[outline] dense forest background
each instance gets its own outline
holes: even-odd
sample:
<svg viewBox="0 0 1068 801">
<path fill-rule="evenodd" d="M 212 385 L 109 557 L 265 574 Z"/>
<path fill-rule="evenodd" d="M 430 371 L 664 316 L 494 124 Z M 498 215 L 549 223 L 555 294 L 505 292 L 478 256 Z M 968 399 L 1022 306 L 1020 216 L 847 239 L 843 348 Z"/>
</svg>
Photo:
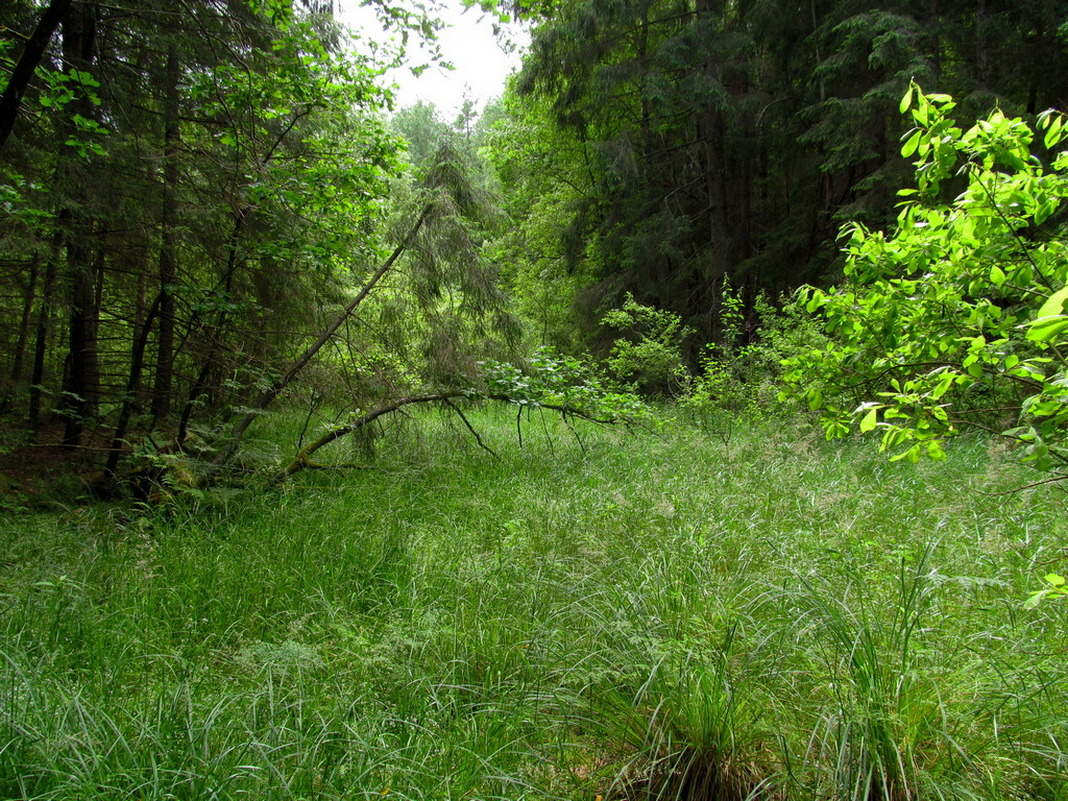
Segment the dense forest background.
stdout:
<svg viewBox="0 0 1068 801">
<path fill-rule="evenodd" d="M 186 449 L 198 437 L 217 464 L 231 458 L 244 431 L 280 396 L 312 413 L 329 408 L 332 426 L 401 399 L 486 387 L 486 360 L 521 361 L 546 344 L 568 355 L 621 356 L 615 342 L 643 326 L 672 334 L 683 371 L 699 371 L 708 343 L 734 347 L 757 338 L 755 309 L 806 283 L 825 287 L 842 272 L 838 232 L 847 220 L 881 228 L 893 221 L 912 168 L 900 154 L 900 140 L 911 124 L 897 107 L 910 82 L 958 98 L 957 119 L 974 120 L 996 108 L 1030 118 L 1049 107 L 1068 107 L 1068 7 L 1062 2 L 813 2 L 677 0 L 584 0 L 483 6 L 531 25 L 533 45 L 501 101 L 480 113 L 469 104 L 455 121 L 443 120 L 431 105 L 395 110 L 381 75 L 403 54 L 338 29 L 327 6 L 278 0 L 208 0 L 168 6 L 133 0 L 118 6 L 87 0 L 16 1 L 0 10 L 7 84 L 0 107 L 0 403 L 11 439 L 59 442 L 112 471 L 137 447 Z M 384 32 L 432 38 L 435 22 L 414 9 L 374 3 Z M 672 394 L 672 372 L 638 379 L 619 371 L 647 393 Z"/>
<path fill-rule="evenodd" d="M 719 335 L 720 290 L 724 276 L 750 300 L 761 290 L 776 295 L 805 283 L 823 283 L 836 275 L 838 230 L 846 220 L 884 226 L 895 217 L 896 191 L 907 184 L 912 171 L 899 152 L 901 136 L 912 124 L 898 113 L 898 103 L 912 78 L 928 91 L 946 92 L 958 98 L 963 116 L 975 119 L 999 105 L 1008 113 L 1036 114 L 1046 108 L 1065 108 L 1065 4 L 1054 2 L 614 2 L 596 1 L 536 5 L 528 10 L 538 19 L 531 52 L 508 98 L 513 151 L 500 155 L 506 187 L 525 177 L 527 192 L 508 191 L 511 212 L 526 223 L 511 255 L 527 276 L 560 264 L 582 277 L 577 299 L 588 324 L 629 290 L 641 302 L 678 313 L 707 342 Z M 544 251 L 529 234 L 545 221 L 565 232 L 563 251 Z M 567 270 L 548 270 L 549 280 L 562 280 Z"/>
</svg>

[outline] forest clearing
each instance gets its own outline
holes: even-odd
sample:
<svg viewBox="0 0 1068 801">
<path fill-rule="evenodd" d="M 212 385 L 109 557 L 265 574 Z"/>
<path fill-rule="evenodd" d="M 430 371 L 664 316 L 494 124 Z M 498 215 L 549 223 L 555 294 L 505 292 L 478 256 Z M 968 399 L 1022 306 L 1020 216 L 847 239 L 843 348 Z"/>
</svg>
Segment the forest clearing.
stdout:
<svg viewBox="0 0 1068 801">
<path fill-rule="evenodd" d="M 0 798 L 21 801 L 296 801 L 395 798 L 417 801 L 1068 801 L 1068 517 L 1068 11 L 1062 1 L 512 0 L 365 0 L 358 28 L 334 0 L 4 0 L 0 19 Z M 466 94 L 451 121 L 431 102 L 400 108 L 388 75 L 445 67 L 438 14 L 478 14 L 507 47 L 530 34 L 520 68 L 484 106 Z"/>
<path fill-rule="evenodd" d="M 0 796 L 31 799 L 341 799 L 391 797 L 411 799 L 1064 798 L 1068 695 L 1064 647 L 1068 604 L 1051 599 L 1029 606 L 1042 574 L 1066 567 L 1066 522 L 1060 485 L 1018 490 L 1032 474 L 982 437 L 956 441 L 943 462 L 889 463 L 864 442 L 825 442 L 809 423 L 779 418 L 714 431 L 668 415 L 658 429 L 630 434 L 532 413 L 518 448 L 513 412 L 490 409 L 470 415 L 494 458 L 454 419 L 425 410 L 381 442 L 372 470 L 306 471 L 295 484 L 272 492 L 216 492 L 145 515 L 87 505 L 7 519 L 3 525 Z M 334 460 L 363 459 L 354 446 L 338 444 Z"/>
</svg>

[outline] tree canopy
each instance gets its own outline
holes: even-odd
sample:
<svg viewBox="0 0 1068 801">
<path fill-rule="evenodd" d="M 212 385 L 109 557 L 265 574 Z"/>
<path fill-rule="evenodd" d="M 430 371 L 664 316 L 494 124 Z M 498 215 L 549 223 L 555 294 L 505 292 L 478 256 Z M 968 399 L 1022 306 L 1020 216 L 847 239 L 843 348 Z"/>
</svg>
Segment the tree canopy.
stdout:
<svg viewBox="0 0 1068 801">
<path fill-rule="evenodd" d="M 775 0 L 741 3 L 658 0 L 586 0 L 565 4 L 516 5 L 511 10 L 534 19 L 533 46 L 511 91 L 516 124 L 541 126 L 552 166 L 539 162 L 541 173 L 568 175 L 570 196 L 559 210 L 557 250 L 587 289 L 578 293 L 578 317 L 589 326 L 630 291 L 638 301 L 681 314 L 700 341 L 720 335 L 718 288 L 726 275 L 751 303 L 761 289 L 773 294 L 833 277 L 841 265 L 835 236 L 849 219 L 878 227 L 894 220 L 895 191 L 906 183 L 910 170 L 896 143 L 907 127 L 895 107 L 911 81 L 959 97 L 962 114 L 975 120 L 998 101 L 1006 111 L 1032 114 L 1065 104 L 1063 10 L 1054 1 L 1019 6 L 1005 3 L 826 2 L 800 7 Z M 516 200 L 531 209 L 544 195 L 523 201 L 518 186 Z M 505 160 L 515 138 L 504 138 Z"/>
</svg>

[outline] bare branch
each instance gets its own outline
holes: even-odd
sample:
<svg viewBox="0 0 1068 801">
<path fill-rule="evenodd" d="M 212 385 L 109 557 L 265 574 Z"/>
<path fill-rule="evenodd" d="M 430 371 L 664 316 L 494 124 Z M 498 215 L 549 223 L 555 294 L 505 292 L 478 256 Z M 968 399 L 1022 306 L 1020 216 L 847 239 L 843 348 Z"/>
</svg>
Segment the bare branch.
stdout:
<svg viewBox="0 0 1068 801">
<path fill-rule="evenodd" d="M 448 399 L 445 399 L 444 404 L 454 411 L 460 418 L 469 431 L 475 439 L 478 445 L 496 458 L 500 458 L 494 451 L 485 444 L 480 435 L 470 422 L 462 410 Z"/>
<path fill-rule="evenodd" d="M 299 450 L 297 454 L 287 466 L 272 477 L 269 484 L 276 484 L 308 467 L 319 468 L 323 467 L 311 462 L 311 456 L 321 448 L 353 432 L 386 415 L 401 411 L 408 406 L 417 404 L 440 403 L 447 406 L 456 412 L 482 448 L 497 457 L 496 453 L 488 447 L 463 413 L 453 401 L 462 398 L 473 398 L 516 404 L 518 400 L 505 394 L 473 395 L 467 392 L 455 390 L 406 396 L 395 399 L 344 424 L 331 429 Z M 557 411 L 566 418 L 570 416 L 601 425 L 609 425 L 620 422 L 621 418 L 593 416 L 575 408 L 559 404 L 529 402 L 519 406 L 520 415 L 524 405 Z"/>
<path fill-rule="evenodd" d="M 1059 475 L 1031 483 L 1005 491 L 992 493 L 982 492 L 981 494 L 987 495 L 993 497 L 998 496 L 1015 494 L 1024 490 L 1048 484 L 1058 483 L 1064 481 L 1068 481 L 1068 475 Z"/>
</svg>

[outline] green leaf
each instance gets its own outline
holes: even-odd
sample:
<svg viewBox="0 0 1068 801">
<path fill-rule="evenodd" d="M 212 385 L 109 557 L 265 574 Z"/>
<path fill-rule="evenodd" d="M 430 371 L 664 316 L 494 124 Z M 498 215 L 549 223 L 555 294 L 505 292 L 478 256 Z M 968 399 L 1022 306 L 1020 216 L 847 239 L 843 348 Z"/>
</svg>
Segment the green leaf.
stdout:
<svg viewBox="0 0 1068 801">
<path fill-rule="evenodd" d="M 1050 199 L 1041 204 L 1034 213 L 1034 221 L 1039 226 L 1055 212 L 1059 204 L 1055 199 Z"/>
<path fill-rule="evenodd" d="M 871 408 L 865 415 L 860 422 L 859 429 L 861 433 L 866 433 L 875 429 L 877 424 L 878 410 L 877 408 Z"/>
<path fill-rule="evenodd" d="M 915 86 L 911 84 L 899 104 L 899 112 L 903 114 L 909 109 L 912 103 Z"/>
<path fill-rule="evenodd" d="M 1064 304 L 1068 297 L 1068 286 L 1050 296 L 1039 310 L 1035 319 L 1028 324 L 1027 338 L 1036 342 L 1049 342 L 1068 328 L 1068 317 L 1063 314 Z"/>
<path fill-rule="evenodd" d="M 1054 573 L 1049 573 L 1043 578 L 1047 583 L 1054 587 L 1060 587 L 1065 585 L 1068 581 L 1063 577 Z"/>
<path fill-rule="evenodd" d="M 904 143 L 901 148 L 901 155 L 905 158 L 909 158 L 917 151 L 922 133 L 921 129 L 915 129 L 914 131 Z"/>
<path fill-rule="evenodd" d="M 1027 334 L 1027 338 L 1035 342 L 1047 342 L 1051 341 L 1057 337 L 1068 328 L 1068 317 L 1061 315 L 1037 320 L 1030 324 Z"/>
<path fill-rule="evenodd" d="M 926 448 L 928 457 L 937 461 L 944 460 L 947 458 L 942 444 L 936 440 L 932 440 L 927 443 Z"/>
<path fill-rule="evenodd" d="M 1028 609 L 1034 609 L 1039 605 L 1048 594 L 1048 590 L 1039 590 L 1034 592 L 1033 592 L 1023 604 L 1023 608 Z"/>
<path fill-rule="evenodd" d="M 1064 304 L 1068 297 L 1068 285 L 1050 296 L 1039 310 L 1036 316 L 1036 320 L 1046 317 L 1063 314 L 1064 310 Z"/>
<path fill-rule="evenodd" d="M 1044 137 L 1044 144 L 1047 149 L 1052 148 L 1062 140 L 1064 135 L 1063 130 L 1064 118 L 1059 115 L 1049 115 L 1050 124 Z"/>
</svg>

